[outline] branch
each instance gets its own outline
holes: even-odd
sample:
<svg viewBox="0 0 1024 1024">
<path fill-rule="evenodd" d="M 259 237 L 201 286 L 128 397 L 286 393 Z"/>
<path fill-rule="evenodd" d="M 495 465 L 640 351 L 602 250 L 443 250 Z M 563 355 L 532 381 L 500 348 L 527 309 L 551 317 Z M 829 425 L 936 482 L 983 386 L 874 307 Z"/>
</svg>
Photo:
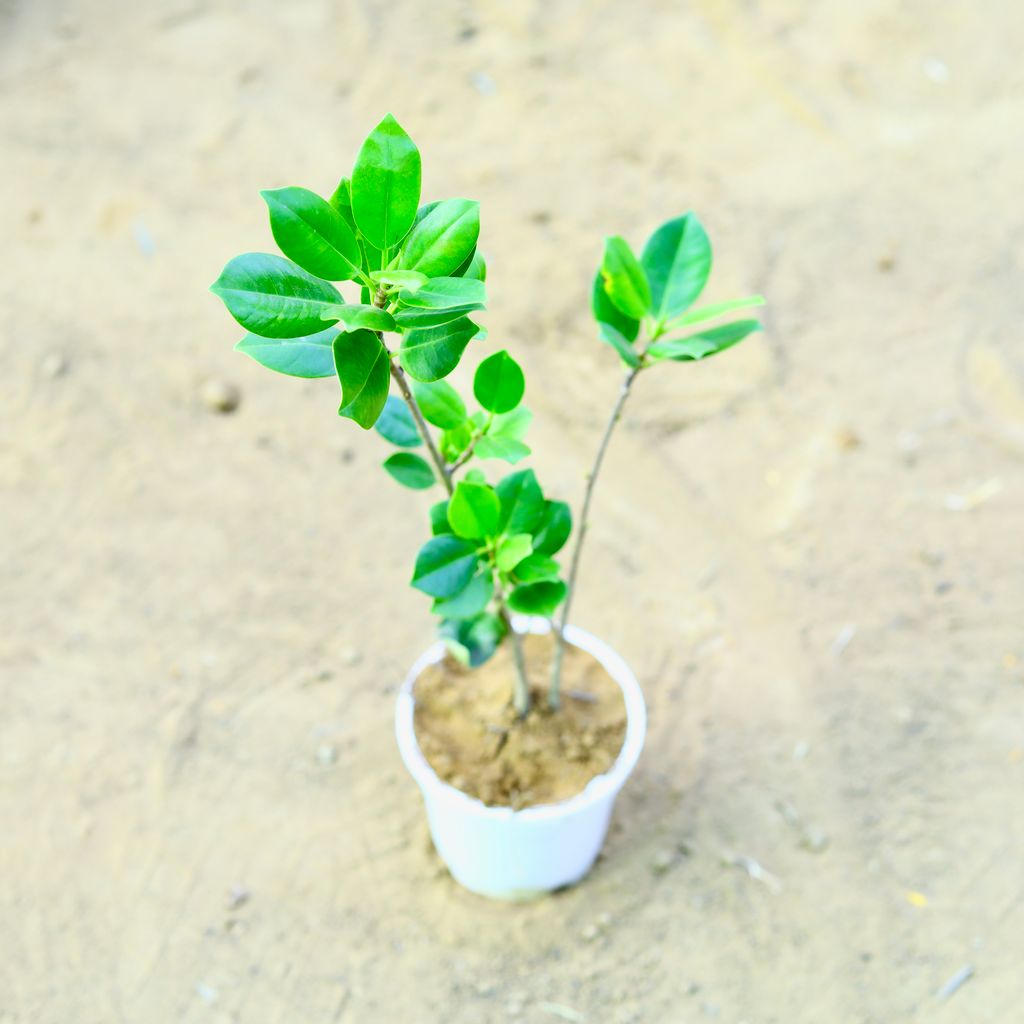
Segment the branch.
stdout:
<svg viewBox="0 0 1024 1024">
<path fill-rule="evenodd" d="M 627 371 L 623 379 L 618 397 L 607 423 L 592 466 L 588 476 L 567 582 L 567 591 L 555 632 L 555 647 L 548 701 L 551 708 L 557 710 L 560 705 L 561 670 L 565 644 L 564 631 L 569 615 L 577 577 L 583 544 L 587 531 L 590 508 L 598 475 L 615 428 L 620 418 L 634 380 L 642 368 L 642 364 Z"/>
</svg>

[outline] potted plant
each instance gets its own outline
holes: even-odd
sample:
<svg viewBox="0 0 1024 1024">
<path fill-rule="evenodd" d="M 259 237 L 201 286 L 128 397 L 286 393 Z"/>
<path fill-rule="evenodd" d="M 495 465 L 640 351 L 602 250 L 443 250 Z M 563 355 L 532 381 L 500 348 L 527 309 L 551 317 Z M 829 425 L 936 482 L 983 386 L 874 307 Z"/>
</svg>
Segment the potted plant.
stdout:
<svg viewBox="0 0 1024 1024">
<path fill-rule="evenodd" d="M 589 471 L 575 533 L 568 503 L 546 496 L 532 469 L 495 470 L 502 462 L 514 467 L 530 455 L 524 373 L 507 350 L 492 351 L 479 362 L 472 379 L 473 409 L 448 379 L 469 348 L 481 349 L 487 333 L 473 320 L 485 307 L 486 262 L 478 249 L 479 204 L 461 197 L 421 204 L 421 160 L 416 145 L 390 114 L 366 137 L 352 169 L 327 200 L 302 187 L 263 191 L 279 255 L 251 253 L 232 258 L 212 288 L 247 334 L 235 347 L 272 370 L 300 378 L 337 377 L 341 388 L 339 415 L 376 432 L 395 449 L 382 467 L 407 489 L 441 491 L 423 519 L 428 538 L 415 556 L 411 585 L 431 598 L 442 638 L 414 664 L 398 696 L 396 726 L 401 756 L 422 790 L 435 846 L 457 880 L 475 892 L 499 898 L 523 898 L 576 882 L 589 870 L 602 844 L 615 797 L 635 765 L 644 741 L 646 718 L 642 694 L 627 664 L 604 643 L 568 622 L 594 490 L 609 442 L 637 376 L 656 365 L 703 359 L 725 350 L 760 327 L 755 319 L 712 322 L 763 301 L 759 296 L 693 308 L 709 276 L 712 247 L 692 212 L 657 228 L 638 258 L 620 236 L 607 238 L 591 297 L 600 338 L 616 352 L 625 374 Z M 572 536 L 567 573 L 556 559 Z M 344 297 L 336 283 L 352 286 Z"/>
</svg>

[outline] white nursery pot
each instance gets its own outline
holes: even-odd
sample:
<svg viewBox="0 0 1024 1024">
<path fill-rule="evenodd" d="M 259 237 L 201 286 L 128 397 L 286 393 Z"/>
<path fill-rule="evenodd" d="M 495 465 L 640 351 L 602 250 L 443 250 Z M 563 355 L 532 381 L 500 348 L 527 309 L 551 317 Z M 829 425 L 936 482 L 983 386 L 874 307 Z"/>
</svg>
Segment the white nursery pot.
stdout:
<svg viewBox="0 0 1024 1024">
<path fill-rule="evenodd" d="M 399 693 L 396 711 L 396 732 L 401 758 L 421 789 L 434 846 L 455 879 L 466 888 L 481 895 L 501 900 L 527 900 L 579 881 L 591 868 L 605 839 L 615 798 L 636 764 L 645 741 L 646 709 L 639 685 L 629 667 L 615 651 L 581 628 L 566 626 L 565 640 L 592 655 L 621 688 L 627 713 L 627 728 L 622 748 L 610 771 L 593 778 L 580 794 L 559 803 L 525 808 L 489 807 L 438 778 L 418 747 L 414 727 L 413 686 L 424 668 L 443 659 L 447 649 L 439 640 L 415 662 Z M 518 632 L 546 633 L 550 627 L 546 620 L 522 619 L 514 623 Z"/>
</svg>

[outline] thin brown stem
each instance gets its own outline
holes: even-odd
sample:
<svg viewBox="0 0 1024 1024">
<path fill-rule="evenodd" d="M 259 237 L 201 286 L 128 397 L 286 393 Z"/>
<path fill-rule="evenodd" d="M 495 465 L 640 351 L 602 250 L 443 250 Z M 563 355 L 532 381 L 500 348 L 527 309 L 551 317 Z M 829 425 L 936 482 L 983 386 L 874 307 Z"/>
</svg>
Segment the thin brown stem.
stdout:
<svg viewBox="0 0 1024 1024">
<path fill-rule="evenodd" d="M 561 671 L 565 645 L 564 632 L 570 612 L 584 541 L 587 531 L 591 504 L 598 475 L 615 428 L 619 421 L 634 380 L 642 368 L 642 364 L 630 369 L 624 376 L 619 394 L 603 433 L 592 467 L 588 475 L 567 582 L 567 590 L 555 632 L 555 646 L 548 700 L 550 708 L 557 710 L 560 706 Z"/>
<path fill-rule="evenodd" d="M 410 388 L 404 372 L 400 365 L 393 360 L 389 363 L 391 375 L 397 384 L 417 426 L 419 432 L 429 453 L 441 482 L 450 496 L 453 491 L 453 486 L 451 476 L 451 469 L 443 459 L 439 452 L 416 400 Z"/>
</svg>

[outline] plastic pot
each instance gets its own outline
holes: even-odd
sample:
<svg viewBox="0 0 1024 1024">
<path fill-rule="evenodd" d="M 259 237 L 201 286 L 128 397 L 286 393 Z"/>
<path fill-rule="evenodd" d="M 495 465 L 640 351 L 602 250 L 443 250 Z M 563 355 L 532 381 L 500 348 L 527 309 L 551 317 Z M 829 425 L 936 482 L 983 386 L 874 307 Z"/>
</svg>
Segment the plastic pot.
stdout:
<svg viewBox="0 0 1024 1024">
<path fill-rule="evenodd" d="M 569 625 L 565 631 L 566 641 L 593 655 L 622 690 L 627 714 L 627 727 L 622 749 L 610 771 L 593 778 L 582 792 L 562 802 L 517 810 L 507 807 L 489 807 L 438 778 L 418 747 L 414 727 L 413 686 L 424 668 L 443 659 L 446 649 L 440 640 L 416 660 L 397 697 L 396 734 L 402 759 L 421 790 L 435 848 L 455 879 L 464 887 L 483 896 L 504 900 L 527 900 L 580 881 L 591 868 L 603 844 L 616 797 L 635 766 L 646 738 L 646 710 L 642 692 L 630 668 L 614 650 L 586 631 Z M 546 633 L 550 627 L 546 620 L 520 619 L 514 625 L 519 632 Z"/>
</svg>

